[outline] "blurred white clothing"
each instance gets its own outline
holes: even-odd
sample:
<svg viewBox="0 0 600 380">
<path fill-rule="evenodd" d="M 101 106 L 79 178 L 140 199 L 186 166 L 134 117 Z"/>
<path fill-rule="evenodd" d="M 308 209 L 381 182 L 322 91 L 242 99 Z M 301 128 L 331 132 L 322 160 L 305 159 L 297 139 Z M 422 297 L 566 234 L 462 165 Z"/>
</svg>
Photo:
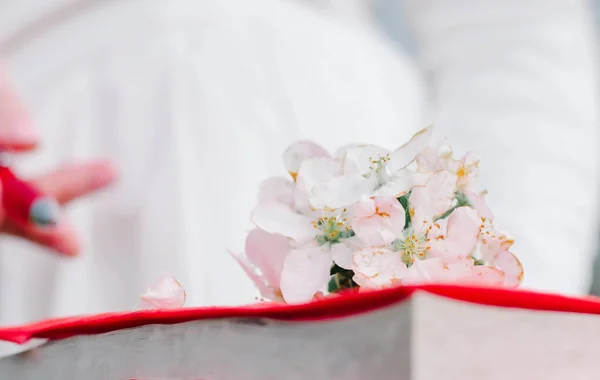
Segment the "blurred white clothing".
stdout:
<svg viewBox="0 0 600 380">
<path fill-rule="evenodd" d="M 260 181 L 272 175 L 286 175 L 280 158 L 285 147 L 296 139 L 313 139 L 333 149 L 347 142 L 366 141 L 391 146 L 403 142 L 422 125 L 420 86 L 416 69 L 406 57 L 390 48 L 372 25 L 339 12 L 290 1 L 273 0 L 105 1 L 61 1 L 50 8 L 44 0 L 0 3 L 1 52 L 44 137 L 40 154 L 19 160 L 21 173 L 40 172 L 65 162 L 100 156 L 112 157 L 121 169 L 121 181 L 109 192 L 76 204 L 70 209 L 73 222 L 83 236 L 85 250 L 79 259 L 61 260 L 25 243 L 6 239 L 2 243 L 0 260 L 0 324 L 19 323 L 52 316 L 136 308 L 139 294 L 166 272 L 173 275 L 187 288 L 188 306 L 253 303 L 256 291 L 225 250 L 241 250 Z M 31 16 L 14 23 L 15 15 Z"/>
<path fill-rule="evenodd" d="M 99 156 L 112 157 L 121 167 L 121 181 L 110 192 L 77 204 L 71 209 L 73 220 L 83 235 L 85 247 L 82 258 L 62 261 L 20 241 L 2 241 L 0 257 L 0 324 L 20 323 L 50 316 L 135 308 L 138 294 L 163 273 L 173 273 L 188 290 L 189 306 L 251 302 L 255 291 L 226 253 L 226 248 L 241 249 L 260 179 L 284 172 L 279 157 L 288 143 L 299 138 L 310 138 L 330 148 L 356 140 L 394 148 L 425 123 L 425 105 L 432 107 L 438 136 L 448 136 L 459 153 L 471 148 L 483 154 L 481 182 L 490 192 L 489 201 L 501 225 L 517 237 L 516 251 L 525 266 L 527 286 L 572 294 L 586 293 L 594 250 L 596 226 L 598 115 L 597 59 L 586 2 L 575 0 L 407 0 L 406 13 L 419 48 L 417 60 L 429 80 L 430 104 L 424 104 L 418 73 L 408 59 L 379 36 L 370 17 L 372 2 L 333 0 L 200 0 L 194 1 L 6 0 L 0 3 L 0 49 L 43 134 L 45 143 L 38 155 L 20 160 L 22 173 L 38 172 L 67 161 Z"/>
<path fill-rule="evenodd" d="M 590 3 L 578 0 L 478 0 L 407 0 L 405 10 L 419 49 L 418 60 L 429 81 L 437 133 L 451 138 L 457 151 L 474 150 L 482 155 L 480 183 L 489 190 L 488 202 L 501 226 L 516 237 L 515 250 L 525 269 L 524 287 L 577 295 L 587 294 L 590 285 L 598 231 L 597 213 L 600 129 L 597 43 Z"/>
</svg>

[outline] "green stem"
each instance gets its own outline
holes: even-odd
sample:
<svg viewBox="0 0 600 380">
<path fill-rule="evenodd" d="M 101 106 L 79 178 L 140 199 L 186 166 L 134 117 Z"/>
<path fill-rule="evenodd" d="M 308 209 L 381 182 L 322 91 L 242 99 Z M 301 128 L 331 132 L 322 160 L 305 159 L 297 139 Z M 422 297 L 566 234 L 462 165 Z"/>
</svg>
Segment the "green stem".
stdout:
<svg viewBox="0 0 600 380">
<path fill-rule="evenodd" d="M 435 218 L 434 221 L 436 221 L 447 218 L 452 212 L 458 208 L 466 206 L 471 206 L 470 202 L 464 194 L 459 192 L 460 193 L 456 193 L 456 196 L 457 204 L 444 213 L 440 216 Z"/>
</svg>

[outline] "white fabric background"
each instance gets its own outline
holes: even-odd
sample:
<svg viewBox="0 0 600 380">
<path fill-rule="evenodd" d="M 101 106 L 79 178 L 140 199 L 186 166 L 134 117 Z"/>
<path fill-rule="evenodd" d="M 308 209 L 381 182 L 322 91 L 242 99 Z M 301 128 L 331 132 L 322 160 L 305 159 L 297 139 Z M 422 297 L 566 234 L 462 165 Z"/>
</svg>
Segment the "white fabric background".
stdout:
<svg viewBox="0 0 600 380">
<path fill-rule="evenodd" d="M 22 242 L 2 241 L 0 268 L 0 324 L 22 322 L 54 315 L 89 313 L 136 307 L 139 292 L 164 273 L 174 274 L 187 289 L 189 306 L 253 302 L 254 290 L 226 253 L 226 248 L 241 249 L 259 182 L 270 175 L 285 173 L 279 159 L 286 145 L 299 138 L 312 138 L 332 149 L 345 142 L 367 141 L 390 146 L 402 142 L 420 127 L 422 97 L 416 69 L 403 55 L 390 49 L 370 25 L 329 11 L 297 3 L 277 1 L 154 1 L 127 1 L 97 2 L 72 17 L 36 21 L 47 28 L 15 45 L 8 41 L 7 63 L 45 138 L 41 153 L 22 160 L 19 168 L 24 174 L 44 170 L 62 162 L 100 155 L 112 157 L 121 167 L 121 181 L 110 192 L 78 204 L 69 211 L 83 236 L 86 249 L 77 260 L 60 260 Z"/>
<path fill-rule="evenodd" d="M 413 21 L 413 29 L 419 49 L 418 59 L 430 79 L 438 132 L 451 136 L 459 149 L 473 149 L 484 154 L 480 181 L 490 189 L 489 202 L 501 224 L 518 237 L 516 250 L 526 269 L 525 285 L 539 289 L 584 295 L 588 290 L 596 242 L 597 222 L 599 121 L 598 116 L 598 64 L 592 15 L 587 2 L 555 0 L 503 1 L 487 0 L 475 2 L 459 0 L 445 1 L 407 1 L 407 12 Z"/>
<path fill-rule="evenodd" d="M 363 1 L 273 0 L 132 1 L 62 0 L 56 2 L 7 0 L 0 3 L 0 49 L 44 136 L 45 143 L 38 155 L 20 161 L 22 173 L 38 172 L 66 161 L 101 155 L 113 157 L 122 168 L 122 180 L 109 192 L 76 205 L 70 211 L 84 238 L 86 249 L 78 260 L 60 260 L 22 242 L 4 240 L 0 248 L 0 324 L 19 323 L 50 316 L 134 308 L 138 293 L 159 276 L 169 271 L 187 287 L 190 305 L 226 304 L 252 301 L 253 290 L 225 253 L 225 248 L 241 249 L 258 183 L 264 176 L 281 173 L 280 152 L 290 142 L 301 137 L 316 140 L 331 148 L 342 142 L 365 141 L 392 147 L 428 121 L 436 121 L 439 135 L 449 135 L 459 152 L 472 148 L 483 153 L 482 182 L 491 192 L 489 200 L 502 225 L 518 237 L 517 252 L 526 268 L 526 286 L 577 294 L 587 291 L 596 225 L 598 114 L 595 43 L 585 1 L 544 0 L 508 1 L 415 0 L 403 2 L 406 25 L 416 40 L 416 64 L 377 33 L 371 15 L 373 3 Z M 428 87 L 421 85 L 415 64 L 422 68 Z M 429 93 L 428 104 L 423 101 L 423 90 Z"/>
</svg>

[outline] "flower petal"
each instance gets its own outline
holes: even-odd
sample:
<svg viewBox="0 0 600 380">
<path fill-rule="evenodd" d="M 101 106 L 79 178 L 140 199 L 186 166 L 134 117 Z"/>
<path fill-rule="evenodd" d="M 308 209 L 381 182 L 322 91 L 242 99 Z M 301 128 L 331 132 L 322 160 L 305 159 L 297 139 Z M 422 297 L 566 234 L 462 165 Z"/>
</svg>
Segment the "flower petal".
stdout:
<svg viewBox="0 0 600 380">
<path fill-rule="evenodd" d="M 497 224 L 493 223 L 484 222 L 485 227 L 481 230 L 480 235 L 479 253 L 481 254 L 481 258 L 486 262 L 494 262 L 497 256 L 510 249 L 514 243 L 514 239 L 498 228 Z"/>
<path fill-rule="evenodd" d="M 376 206 L 375 201 L 373 197 L 368 197 L 364 196 L 353 206 L 354 214 L 354 218 L 364 218 L 369 217 L 375 214 L 376 210 Z"/>
<path fill-rule="evenodd" d="M 317 292 L 326 286 L 330 276 L 329 272 L 332 264 L 332 260 L 331 253 L 322 247 L 314 245 L 308 245 L 297 249 L 291 250 L 289 255 L 285 259 L 281 282 L 281 288 L 284 299 L 288 303 L 300 303 L 310 301 Z"/>
<path fill-rule="evenodd" d="M 352 221 L 352 228 L 356 234 L 365 245 L 387 245 L 394 241 L 398 235 L 390 227 L 390 223 L 385 218 L 378 216 L 370 216 L 372 217 L 356 219 Z"/>
<path fill-rule="evenodd" d="M 260 185 L 258 199 L 259 203 L 270 201 L 275 201 L 283 203 L 292 207 L 294 200 L 295 183 L 285 178 L 279 177 L 272 177 L 263 181 Z"/>
<path fill-rule="evenodd" d="M 452 276 L 454 282 L 457 283 L 469 283 L 469 284 L 473 282 L 473 274 L 474 262 L 471 258 L 457 262 L 444 265 L 448 268 L 448 269 Z"/>
<path fill-rule="evenodd" d="M 459 161 L 459 166 L 456 172 L 458 176 L 458 180 L 457 184 L 458 188 L 465 192 L 472 191 L 475 185 L 477 179 L 479 168 L 480 157 L 477 153 L 469 152 Z"/>
<path fill-rule="evenodd" d="M 376 196 L 386 196 L 399 197 L 407 193 L 412 187 L 425 184 L 428 178 L 428 176 L 407 170 L 402 170 L 395 173 L 378 189 L 372 194 Z M 426 176 L 425 180 L 422 179 Z"/>
<path fill-rule="evenodd" d="M 246 256 L 250 263 L 257 267 L 270 285 L 279 289 L 279 285 L 285 257 L 289 252 L 290 246 L 288 238 L 281 235 L 272 234 L 258 228 L 254 228 L 248 235 L 245 244 L 245 250 Z"/>
<path fill-rule="evenodd" d="M 319 157 L 317 158 L 313 158 L 303 161 L 298 172 L 298 186 L 303 188 L 307 191 L 310 191 L 316 185 L 327 181 L 334 177 L 341 175 L 341 164 L 333 159 L 325 157 Z"/>
<path fill-rule="evenodd" d="M 370 195 L 375 186 L 376 179 L 372 178 L 366 179 L 360 175 L 356 174 L 349 174 L 347 175 L 339 176 L 332 179 L 313 188 L 313 194 L 309 201 L 311 206 L 316 209 L 336 209 L 346 207 L 351 205 L 366 195 Z"/>
<path fill-rule="evenodd" d="M 359 148 L 365 145 L 363 144 L 354 143 L 351 143 L 344 145 L 337 149 L 334 153 L 333 158 L 341 162 L 343 162 L 349 149 L 355 148 Z"/>
<path fill-rule="evenodd" d="M 411 266 L 408 269 L 406 274 L 402 280 L 402 285 L 414 285 L 426 283 L 446 283 L 451 282 L 454 278 L 449 270 L 446 268 L 441 260 L 436 258 L 432 258 L 424 260 L 415 260 Z"/>
<path fill-rule="evenodd" d="M 498 254 L 492 264 L 493 265 L 504 273 L 504 285 L 507 287 L 514 288 L 519 286 L 522 282 L 524 273 L 522 265 L 516 256 L 509 251 L 505 250 Z"/>
<path fill-rule="evenodd" d="M 453 152 L 451 146 L 446 139 L 444 139 L 439 141 L 436 145 L 432 146 L 431 145 L 424 149 L 416 158 L 417 166 L 417 170 L 423 172 L 435 172 L 441 170 L 456 171 L 460 165 L 460 163 L 452 157 Z"/>
<path fill-rule="evenodd" d="M 341 164 L 333 159 L 320 157 L 322 158 L 314 158 L 306 160 L 302 163 L 298 173 L 297 181 L 297 185 L 294 197 L 294 202 L 296 209 L 308 215 L 311 211 L 310 201 L 313 196 L 313 192 L 315 188 L 342 174 L 341 173 Z"/>
<path fill-rule="evenodd" d="M 355 145 L 353 146 L 349 146 L 346 150 L 343 159 L 343 166 L 344 174 L 353 174 L 366 175 L 371 172 L 374 162 L 380 159 L 386 159 L 390 153 L 387 149 L 373 145 Z"/>
<path fill-rule="evenodd" d="M 282 235 L 293 239 L 299 243 L 307 242 L 316 237 L 316 231 L 311 223 L 311 219 L 295 212 L 290 207 L 278 202 L 269 201 L 260 204 L 252 211 L 251 220 L 256 226 L 269 233 Z"/>
<path fill-rule="evenodd" d="M 412 191 L 410 198 L 410 202 L 413 213 L 413 225 L 420 225 L 424 222 L 431 223 L 436 216 L 440 216 L 450 208 L 455 195 L 457 176 L 445 171 L 441 171 L 436 173 L 430 178 L 425 186 L 421 187 L 415 187 Z"/>
<path fill-rule="evenodd" d="M 505 277 L 504 273 L 502 271 L 492 267 L 482 266 L 473 266 L 473 280 L 472 284 L 476 285 L 487 286 L 492 286 L 496 287 L 504 285 Z"/>
<path fill-rule="evenodd" d="M 481 160 L 481 156 L 475 152 L 467 152 L 461 159 L 462 162 L 464 166 L 470 167 L 474 170 L 477 170 L 479 164 Z"/>
<path fill-rule="evenodd" d="M 487 205 L 485 201 L 484 194 L 478 195 L 473 192 L 466 192 L 465 195 L 472 207 L 478 212 L 480 217 L 490 221 L 494 221 L 494 216 L 492 211 Z"/>
<path fill-rule="evenodd" d="M 333 260 L 336 264 L 342 268 L 347 269 L 351 269 L 353 264 L 353 253 L 358 250 L 360 250 L 363 246 L 362 242 L 358 238 L 354 237 L 352 238 L 346 239 L 341 242 L 336 244 L 332 244 L 330 249 L 332 256 Z"/>
<path fill-rule="evenodd" d="M 407 271 L 406 266 L 401 258 L 401 254 L 386 248 L 376 247 L 367 247 L 355 252 L 353 256 L 353 264 L 352 268 L 355 273 L 354 280 L 362 287 L 375 289 L 395 285 L 393 284 L 403 278 Z"/>
<path fill-rule="evenodd" d="M 428 145 L 434 128 L 431 126 L 421 130 L 415 134 L 413 136 L 409 141 L 391 153 L 391 160 L 388 162 L 387 167 L 392 173 L 400 170 L 404 168 L 414 161 L 418 154 L 422 152 Z"/>
<path fill-rule="evenodd" d="M 331 157 L 328 151 L 316 143 L 309 141 L 297 141 L 289 146 L 284 152 L 283 157 L 284 164 L 286 169 L 292 176 L 295 179 L 303 162 L 308 159 L 318 157 Z"/>
<path fill-rule="evenodd" d="M 405 220 L 405 212 L 402 206 L 395 197 L 376 197 L 375 198 L 362 201 L 354 208 L 355 214 L 355 218 L 351 221 L 352 228 L 361 241 L 367 245 L 380 246 L 389 244 L 401 235 L 404 228 Z M 367 216 L 357 217 L 360 214 L 364 215 L 363 211 L 368 208 L 372 208 L 372 214 Z M 370 207 L 366 204 L 370 202 Z"/>
<path fill-rule="evenodd" d="M 359 285 L 359 292 L 364 292 L 365 290 L 380 289 L 382 288 L 382 286 L 373 281 L 371 278 L 359 272 L 354 271 L 354 274 L 352 278 L 355 283 Z M 373 279 L 377 280 L 377 276 Z"/>
<path fill-rule="evenodd" d="M 251 280 L 257 288 L 262 297 L 273 300 L 272 299 L 276 298 L 274 289 L 270 286 L 265 277 L 260 275 L 256 273 L 256 269 L 243 255 L 229 251 L 229 253 L 242 269 Z M 279 285 L 277 282 L 277 289 Z"/>
<path fill-rule="evenodd" d="M 471 254 L 477 243 L 481 222 L 477 211 L 469 207 L 460 207 L 452 212 L 448 219 L 447 230 L 447 236 L 444 242 L 444 248 L 448 255 L 447 259 L 451 259 L 451 261 L 457 261 L 464 260 L 467 256 Z"/>
<path fill-rule="evenodd" d="M 417 170 L 421 172 L 434 172 L 439 170 L 443 170 L 439 157 L 438 152 L 434 147 L 429 146 L 416 156 Z"/>
<path fill-rule="evenodd" d="M 167 308 L 169 309 L 182 307 L 185 303 L 186 297 L 186 292 L 179 282 L 171 276 L 167 276 L 162 278 L 158 281 L 141 296 L 142 302 L 142 308 Z"/>
<path fill-rule="evenodd" d="M 391 197 L 374 197 L 373 200 L 374 201 L 377 215 L 387 218 L 394 222 L 398 226 L 396 227 L 399 231 L 403 231 L 404 225 L 405 211 L 401 204 L 396 197 Z"/>
</svg>

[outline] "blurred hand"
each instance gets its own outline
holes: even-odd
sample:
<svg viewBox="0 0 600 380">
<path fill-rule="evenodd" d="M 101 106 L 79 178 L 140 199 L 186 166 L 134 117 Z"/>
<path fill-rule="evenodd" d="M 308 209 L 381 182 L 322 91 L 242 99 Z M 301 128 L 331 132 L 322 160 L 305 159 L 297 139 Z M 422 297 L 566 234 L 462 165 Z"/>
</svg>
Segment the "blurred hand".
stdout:
<svg viewBox="0 0 600 380">
<path fill-rule="evenodd" d="M 116 179 L 116 171 L 113 165 L 108 161 L 94 161 L 61 168 L 41 177 L 29 181 L 43 193 L 56 199 L 60 205 L 64 205 L 78 198 L 105 187 Z M 34 129 L 26 108 L 8 81 L 6 73 L 0 65 L 0 151 L 13 152 L 26 152 L 34 150 L 40 143 L 39 136 Z M 20 237 L 49 248 L 58 253 L 69 256 L 76 256 L 80 250 L 80 246 L 77 235 L 71 225 L 66 220 L 57 227 L 51 230 L 41 230 L 32 225 L 27 227 L 18 226 L 7 219 L 3 205 L 0 205 L 0 232 Z"/>
</svg>

